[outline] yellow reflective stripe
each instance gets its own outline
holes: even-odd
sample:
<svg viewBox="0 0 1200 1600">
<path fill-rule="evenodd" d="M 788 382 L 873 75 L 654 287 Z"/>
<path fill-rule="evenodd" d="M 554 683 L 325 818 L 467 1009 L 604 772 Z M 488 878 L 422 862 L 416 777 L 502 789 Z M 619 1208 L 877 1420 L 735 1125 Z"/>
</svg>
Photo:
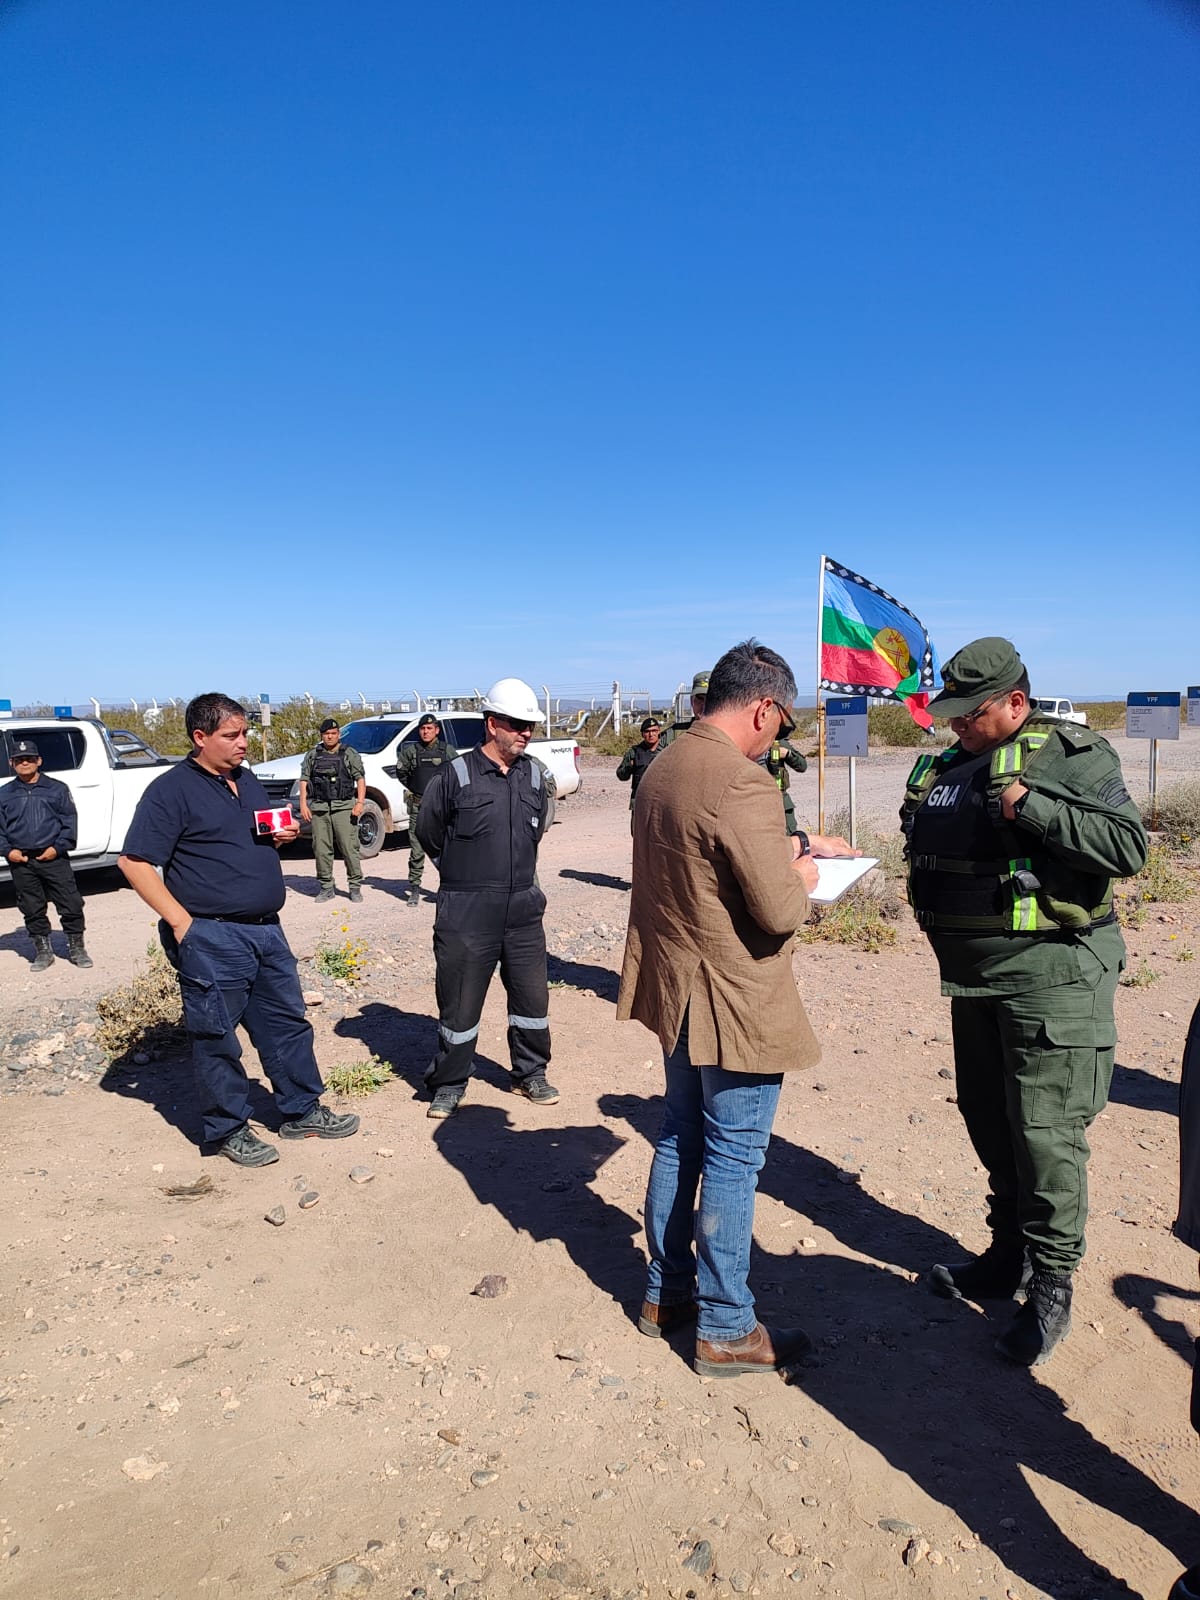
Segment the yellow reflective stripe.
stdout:
<svg viewBox="0 0 1200 1600">
<path fill-rule="evenodd" d="M 1036 931 L 1038 926 L 1038 911 L 1036 899 L 1032 894 L 1019 896 L 1014 893 L 1012 920 L 1013 931 L 1021 932 Z M 1010 861 L 1010 873 L 1014 874 L 1018 869 L 1031 870 L 1031 858 L 1021 858 Z"/>
</svg>

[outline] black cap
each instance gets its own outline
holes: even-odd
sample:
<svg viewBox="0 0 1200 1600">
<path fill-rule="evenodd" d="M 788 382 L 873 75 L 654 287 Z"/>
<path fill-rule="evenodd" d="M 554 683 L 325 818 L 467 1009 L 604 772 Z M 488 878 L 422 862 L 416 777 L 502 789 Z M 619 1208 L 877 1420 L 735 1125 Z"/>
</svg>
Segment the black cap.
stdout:
<svg viewBox="0 0 1200 1600">
<path fill-rule="evenodd" d="M 417 724 L 418 728 L 431 725 L 436 726 L 440 726 L 438 718 L 431 713 L 427 712 L 421 716 Z"/>
<path fill-rule="evenodd" d="M 332 717 L 328 717 L 320 723 L 320 733 L 323 734 L 327 731 L 332 730 L 340 730 L 340 725 L 338 721 Z"/>
<path fill-rule="evenodd" d="M 640 730 L 643 735 L 652 729 L 660 729 L 661 725 L 657 718 L 652 716 L 644 719 L 640 726 Z"/>
<path fill-rule="evenodd" d="M 1020 656 L 1009 640 L 995 636 L 978 639 L 963 647 L 947 661 L 942 671 L 943 689 L 929 703 L 928 709 L 937 718 L 967 717 L 992 697 L 1013 688 L 1022 677 L 1024 669 Z"/>
<path fill-rule="evenodd" d="M 10 743 L 10 762 L 22 757 L 40 759 L 40 753 L 36 745 L 31 740 L 17 740 Z"/>
</svg>

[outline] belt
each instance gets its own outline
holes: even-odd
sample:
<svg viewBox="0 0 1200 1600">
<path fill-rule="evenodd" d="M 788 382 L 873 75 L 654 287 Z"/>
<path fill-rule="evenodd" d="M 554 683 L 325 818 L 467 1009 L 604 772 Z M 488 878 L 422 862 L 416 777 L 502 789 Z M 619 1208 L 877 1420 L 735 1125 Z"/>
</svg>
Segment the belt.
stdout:
<svg viewBox="0 0 1200 1600">
<path fill-rule="evenodd" d="M 272 913 L 263 915 L 223 915 L 207 917 L 201 917 L 200 920 L 211 920 L 217 922 L 245 925 L 278 925 L 280 920 L 278 913 Z"/>
</svg>

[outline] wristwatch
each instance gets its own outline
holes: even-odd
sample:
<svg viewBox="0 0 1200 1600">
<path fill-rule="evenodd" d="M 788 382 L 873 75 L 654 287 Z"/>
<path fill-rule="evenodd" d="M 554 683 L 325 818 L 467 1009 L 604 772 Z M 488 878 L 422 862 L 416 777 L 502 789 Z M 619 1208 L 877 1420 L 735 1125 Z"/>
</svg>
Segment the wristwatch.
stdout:
<svg viewBox="0 0 1200 1600">
<path fill-rule="evenodd" d="M 811 854 L 811 847 L 809 835 L 802 829 L 798 829 L 796 833 L 795 837 L 799 839 L 801 847 L 800 852 L 800 856 Z"/>
</svg>

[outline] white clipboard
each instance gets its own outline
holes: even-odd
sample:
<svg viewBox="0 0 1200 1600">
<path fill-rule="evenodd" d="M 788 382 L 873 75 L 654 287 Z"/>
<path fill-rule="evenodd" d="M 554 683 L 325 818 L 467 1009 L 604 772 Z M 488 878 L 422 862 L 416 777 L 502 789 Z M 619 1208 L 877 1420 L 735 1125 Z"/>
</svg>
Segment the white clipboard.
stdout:
<svg viewBox="0 0 1200 1600">
<path fill-rule="evenodd" d="M 809 894 L 810 901 L 815 904 L 830 904 L 834 902 L 878 864 L 878 858 L 863 857 L 845 858 L 824 858 L 815 858 L 818 871 L 818 881 L 816 886 Z"/>
</svg>

